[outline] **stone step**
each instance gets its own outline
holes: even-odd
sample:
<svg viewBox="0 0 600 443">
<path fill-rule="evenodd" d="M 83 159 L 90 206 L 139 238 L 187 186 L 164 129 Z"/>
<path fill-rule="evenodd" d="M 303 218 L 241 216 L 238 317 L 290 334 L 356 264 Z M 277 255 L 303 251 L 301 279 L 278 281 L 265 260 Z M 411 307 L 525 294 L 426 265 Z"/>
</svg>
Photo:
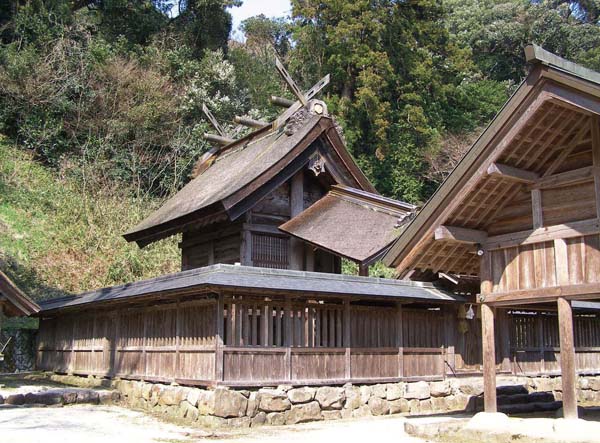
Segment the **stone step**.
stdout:
<svg viewBox="0 0 600 443">
<path fill-rule="evenodd" d="M 532 392 L 534 393 L 529 393 L 509 395 L 498 395 L 497 398 L 498 405 L 525 404 L 529 403 L 533 403 L 554 402 L 555 400 L 554 395 L 550 392 Z"/>
<path fill-rule="evenodd" d="M 513 384 L 511 385 L 505 385 L 497 386 L 496 391 L 498 396 L 503 395 L 507 395 L 526 394 L 529 392 L 526 385 L 520 384 Z"/>
<path fill-rule="evenodd" d="M 7 406 L 16 406 L 31 405 L 46 406 L 76 404 L 106 404 L 119 402 L 119 393 L 115 391 L 71 388 L 65 389 L 50 389 L 25 393 L 4 393 L 4 395 L 0 395 L 0 405 Z"/>
<path fill-rule="evenodd" d="M 556 411 L 562 407 L 562 402 L 558 401 L 551 402 L 538 402 L 517 404 L 499 405 L 498 408 L 498 412 L 502 412 L 508 415 L 514 415 L 531 413 L 540 412 L 545 412 Z"/>
</svg>

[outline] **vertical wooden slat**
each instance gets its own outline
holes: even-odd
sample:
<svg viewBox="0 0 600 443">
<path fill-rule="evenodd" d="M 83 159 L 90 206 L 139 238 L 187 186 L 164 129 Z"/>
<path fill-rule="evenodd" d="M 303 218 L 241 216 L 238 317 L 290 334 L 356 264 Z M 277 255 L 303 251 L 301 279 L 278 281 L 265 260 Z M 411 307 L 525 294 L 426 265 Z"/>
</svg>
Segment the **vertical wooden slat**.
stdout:
<svg viewBox="0 0 600 443">
<path fill-rule="evenodd" d="M 351 332 L 350 328 L 351 324 L 351 318 L 350 299 L 348 298 L 344 300 L 343 334 L 343 345 L 345 348 L 345 377 L 347 380 L 351 379 L 351 373 L 352 375 L 351 366 Z"/>
<path fill-rule="evenodd" d="M 215 315 L 216 319 L 215 336 L 215 379 L 218 383 L 223 380 L 224 367 L 223 350 L 223 337 L 224 315 L 224 295 L 220 292 L 217 296 L 216 310 Z"/>
<path fill-rule="evenodd" d="M 262 345 L 266 347 L 270 345 L 269 339 L 272 334 L 269 329 L 269 317 L 273 318 L 272 317 L 272 313 L 270 309 L 270 306 L 267 302 L 263 308 L 262 312 L 263 314 L 261 318 L 262 322 L 261 321 L 262 335 Z"/>
<path fill-rule="evenodd" d="M 290 216 L 295 217 L 303 211 L 304 207 L 304 173 L 302 169 L 292 177 L 290 185 Z M 292 237 L 290 240 L 289 255 L 290 253 L 289 264 L 290 269 L 297 270 L 303 270 L 303 257 L 304 243 L 299 239 Z"/>
<path fill-rule="evenodd" d="M 560 351 L 561 374 L 564 418 L 575 419 L 578 417 L 576 392 L 577 384 L 577 380 L 575 362 L 575 353 L 573 331 L 573 315 L 570 301 L 560 297 L 557 299 L 559 323 Z"/>
<path fill-rule="evenodd" d="M 396 308 L 396 347 L 398 347 L 398 377 L 404 377 L 404 338 L 403 311 L 403 307 L 401 303 L 397 303 Z"/>
<path fill-rule="evenodd" d="M 570 280 L 569 278 L 568 255 L 568 250 L 566 241 L 563 239 L 554 239 L 554 248 L 556 268 L 557 284 L 560 285 L 568 285 Z"/>
<path fill-rule="evenodd" d="M 176 323 L 175 330 L 176 328 L 175 347 L 174 375 L 174 378 L 179 378 L 181 373 L 180 364 L 180 352 L 181 330 L 181 313 L 180 302 L 179 297 L 176 302 L 175 318 Z"/>
</svg>

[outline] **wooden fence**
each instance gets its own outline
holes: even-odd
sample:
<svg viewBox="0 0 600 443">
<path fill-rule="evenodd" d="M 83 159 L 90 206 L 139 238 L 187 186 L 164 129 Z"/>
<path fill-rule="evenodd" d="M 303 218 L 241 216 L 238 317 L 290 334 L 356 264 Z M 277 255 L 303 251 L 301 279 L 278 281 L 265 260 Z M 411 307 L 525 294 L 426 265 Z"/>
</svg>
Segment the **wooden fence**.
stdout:
<svg viewBox="0 0 600 443">
<path fill-rule="evenodd" d="M 339 301 L 313 300 L 295 301 L 244 295 L 224 294 L 205 299 L 160 305 L 66 315 L 40 320 L 37 362 L 38 369 L 85 375 L 111 376 L 188 384 L 262 385 L 278 383 L 335 384 L 349 381 L 376 382 L 415 379 L 438 379 L 466 372 L 478 372 L 481 368 L 479 324 L 477 318 L 467 321 L 454 307 L 417 309 L 393 304 L 375 306 Z M 550 313 L 513 313 L 499 317 L 504 322 L 498 329 L 497 352 L 499 368 L 517 374 L 551 374 L 560 371 L 556 314 Z M 596 315 L 576 315 L 575 324 L 578 369 L 582 372 L 600 372 L 600 321 Z"/>
</svg>

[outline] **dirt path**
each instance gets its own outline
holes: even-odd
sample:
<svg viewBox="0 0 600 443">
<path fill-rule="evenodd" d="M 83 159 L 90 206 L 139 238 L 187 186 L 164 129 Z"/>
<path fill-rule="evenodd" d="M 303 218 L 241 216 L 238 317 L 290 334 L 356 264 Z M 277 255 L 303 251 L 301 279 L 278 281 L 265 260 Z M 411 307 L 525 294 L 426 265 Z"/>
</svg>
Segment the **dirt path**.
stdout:
<svg viewBox="0 0 600 443">
<path fill-rule="evenodd" d="M 90 406 L 83 405 L 58 408 L 32 408 L 0 409 L 0 440 L 4 442 L 35 443 L 116 443 L 120 442 L 143 443 L 160 442 L 183 443 L 206 440 L 211 442 L 250 443 L 260 442 L 271 443 L 279 442 L 292 443 L 309 442 L 314 443 L 351 442 L 357 441 L 364 442 L 424 443 L 424 440 L 412 438 L 404 433 L 404 419 L 400 417 L 387 417 L 379 419 L 367 419 L 310 423 L 301 425 L 280 427 L 264 427 L 236 433 L 224 433 L 207 437 L 206 433 L 197 428 L 184 427 L 162 422 L 143 413 L 116 407 Z"/>
</svg>

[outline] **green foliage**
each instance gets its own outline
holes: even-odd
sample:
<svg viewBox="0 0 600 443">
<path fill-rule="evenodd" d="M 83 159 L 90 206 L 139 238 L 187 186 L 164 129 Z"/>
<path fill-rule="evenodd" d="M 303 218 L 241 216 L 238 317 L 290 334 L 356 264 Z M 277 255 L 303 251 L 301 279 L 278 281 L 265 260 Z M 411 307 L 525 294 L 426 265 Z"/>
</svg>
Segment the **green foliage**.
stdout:
<svg viewBox="0 0 600 443">
<path fill-rule="evenodd" d="M 0 266 L 24 290 L 38 300 L 90 289 L 128 282 L 176 271 L 179 267 L 179 252 L 174 239 L 140 250 L 136 245 L 126 243 L 121 234 L 132 224 L 140 220 L 160 202 L 136 198 L 114 189 L 90 189 L 71 179 L 58 177 L 34 160 L 30 153 L 10 144 L 5 138 L 0 138 Z"/>
</svg>

